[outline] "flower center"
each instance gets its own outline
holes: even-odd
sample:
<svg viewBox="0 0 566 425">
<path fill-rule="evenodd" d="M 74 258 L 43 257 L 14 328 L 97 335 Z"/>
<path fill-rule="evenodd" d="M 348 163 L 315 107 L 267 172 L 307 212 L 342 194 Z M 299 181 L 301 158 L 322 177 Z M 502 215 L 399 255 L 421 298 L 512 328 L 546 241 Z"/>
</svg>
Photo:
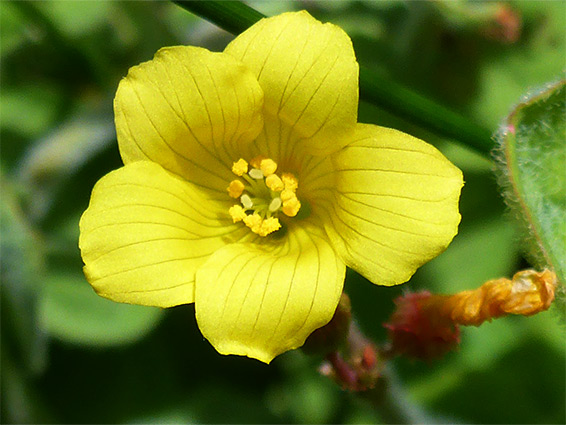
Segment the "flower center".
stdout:
<svg viewBox="0 0 566 425">
<path fill-rule="evenodd" d="M 277 165 L 272 159 L 259 156 L 247 162 L 242 158 L 233 164 L 232 172 L 240 178 L 231 181 L 227 189 L 230 198 L 239 199 L 240 203 L 229 208 L 229 213 L 235 223 L 241 221 L 255 233 L 261 236 L 266 236 L 282 228 L 278 217 L 281 212 L 289 217 L 295 217 L 302 206 L 296 195 L 298 184 L 297 178 L 291 173 L 276 174 Z"/>
</svg>

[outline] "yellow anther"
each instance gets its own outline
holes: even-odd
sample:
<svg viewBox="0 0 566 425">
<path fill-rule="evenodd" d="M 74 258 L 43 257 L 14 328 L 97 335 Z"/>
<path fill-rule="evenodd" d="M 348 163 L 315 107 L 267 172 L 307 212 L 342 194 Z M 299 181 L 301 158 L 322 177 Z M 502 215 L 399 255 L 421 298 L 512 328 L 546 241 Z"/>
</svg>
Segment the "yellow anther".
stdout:
<svg viewBox="0 0 566 425">
<path fill-rule="evenodd" d="M 299 210 L 300 210 L 301 204 L 299 200 L 295 197 L 294 198 L 284 202 L 283 205 L 282 210 L 284 214 L 290 217 L 292 217 L 296 216 Z"/>
<path fill-rule="evenodd" d="M 278 192 L 284 189 L 284 185 L 281 179 L 278 175 L 274 174 L 273 174 L 266 176 L 265 182 L 266 186 L 273 191 Z"/>
<path fill-rule="evenodd" d="M 232 170 L 233 173 L 239 176 L 241 176 L 246 173 L 247 173 L 248 169 L 248 163 L 243 159 L 239 159 L 238 161 L 233 163 Z"/>
<path fill-rule="evenodd" d="M 241 196 L 243 192 L 245 187 L 243 183 L 239 180 L 235 180 L 231 181 L 227 189 L 228 192 L 230 197 L 234 198 L 238 198 Z"/>
<path fill-rule="evenodd" d="M 280 197 L 283 202 L 289 201 L 290 200 L 294 198 L 296 198 L 295 192 L 291 190 L 287 189 L 285 189 L 280 193 Z"/>
<path fill-rule="evenodd" d="M 260 161 L 260 168 L 264 175 L 265 176 L 269 176 L 273 174 L 276 170 L 277 168 L 277 164 L 271 159 L 267 158 Z"/>
<path fill-rule="evenodd" d="M 243 222 L 252 232 L 263 237 L 279 230 L 282 226 L 278 217 L 281 212 L 290 218 L 296 216 L 301 207 L 301 203 L 298 199 L 296 193 L 298 186 L 298 180 L 292 173 L 275 174 L 278 168 L 277 164 L 274 160 L 260 155 L 247 162 L 242 158 L 232 164 L 232 173 L 244 178 L 231 181 L 227 189 L 230 196 L 235 199 L 239 198 L 240 203 L 229 208 L 229 213 L 234 223 Z"/>
<path fill-rule="evenodd" d="M 252 167 L 259 169 L 261 168 L 261 164 L 262 160 L 266 159 L 266 157 L 261 155 L 258 156 L 250 160 L 249 162 Z"/>
<path fill-rule="evenodd" d="M 229 213 L 232 218 L 234 223 L 241 221 L 247 216 L 244 209 L 239 205 L 234 205 L 229 209 Z"/>
<path fill-rule="evenodd" d="M 260 229 L 263 222 L 263 220 L 259 214 L 255 213 L 251 214 L 253 215 L 247 215 L 243 219 L 243 221 L 247 227 L 249 227 L 254 233 L 259 234 Z"/>
<path fill-rule="evenodd" d="M 284 184 L 285 188 L 294 192 L 298 187 L 298 179 L 292 174 L 288 173 L 284 173 L 281 178 Z"/>
<path fill-rule="evenodd" d="M 257 233 L 261 236 L 267 236 L 267 235 L 276 231 L 281 228 L 281 225 L 278 219 L 274 217 L 269 217 L 262 222 L 258 232 Z"/>
</svg>

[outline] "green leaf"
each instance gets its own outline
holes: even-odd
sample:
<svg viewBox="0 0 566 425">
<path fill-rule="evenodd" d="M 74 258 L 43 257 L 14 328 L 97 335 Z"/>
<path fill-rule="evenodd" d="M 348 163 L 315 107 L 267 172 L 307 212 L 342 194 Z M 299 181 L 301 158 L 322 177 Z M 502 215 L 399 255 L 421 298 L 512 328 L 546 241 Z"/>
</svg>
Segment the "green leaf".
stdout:
<svg viewBox="0 0 566 425">
<path fill-rule="evenodd" d="M 41 326 L 52 336 L 61 340 L 77 344 L 100 346 L 116 346 L 134 342 L 142 338 L 156 326 L 163 314 L 163 310 L 157 308 L 120 304 L 102 298 L 95 294 L 82 275 L 68 273 L 66 274 L 54 274 L 48 277 L 44 283 L 44 294 L 41 300 L 39 314 Z"/>
<path fill-rule="evenodd" d="M 2 389 L 2 423 L 58 423 L 42 400 L 41 396 L 35 385 L 34 376 L 29 374 L 27 369 L 21 363 L 21 359 L 17 357 L 13 354 L 10 346 L 3 341 L 0 348 L 2 373 L 0 377 L 0 381 Z M 5 324 L 1 332 L 5 333 Z"/>
<path fill-rule="evenodd" d="M 85 2 L 77 3 L 61 2 L 56 1 L 52 2 L 42 2 L 35 5 L 40 8 L 45 17 L 51 21 L 53 26 L 55 26 L 65 37 L 74 38 L 93 32 L 98 28 L 106 24 L 111 13 L 115 11 L 114 5 L 110 2 Z"/>
<path fill-rule="evenodd" d="M 61 106 L 63 102 L 63 97 L 61 93 L 57 92 L 56 87 L 47 83 L 34 82 L 15 86 L 2 87 L 2 96 L 0 99 L 0 109 L 2 113 L 0 120 L 0 129 L 4 132 L 11 132 L 27 138 L 37 137 L 48 129 L 55 121 L 58 114 L 58 110 Z M 11 143 L 11 139 L 6 141 Z M 12 146 L 6 146 L 10 149 Z"/>
<path fill-rule="evenodd" d="M 521 38 L 514 44 L 485 46 L 482 60 L 478 67 L 476 77 L 465 76 L 471 80 L 477 80 L 477 85 L 472 97 L 467 100 L 471 118 L 487 128 L 496 128 L 509 109 L 525 92 L 527 88 L 540 86 L 546 82 L 551 81 L 564 69 L 566 46 L 566 2 L 554 1 L 539 2 L 517 1 L 508 4 L 521 16 L 522 25 Z"/>
<path fill-rule="evenodd" d="M 19 205 L 19 199 L 14 188 L 14 184 L 0 174 L 0 191 L 2 198 L 0 205 L 0 267 L 2 330 L 2 346 L 8 346 L 14 356 L 28 372 L 40 373 L 46 365 L 46 339 L 37 324 L 38 320 L 38 301 L 41 281 L 45 267 L 45 255 L 44 242 L 29 224 Z"/>
<path fill-rule="evenodd" d="M 112 118 L 105 112 L 79 111 L 52 131 L 48 133 L 38 140 L 29 148 L 19 164 L 17 174 L 20 181 L 29 190 L 29 197 L 34 200 L 28 206 L 30 216 L 36 220 L 41 220 L 61 203 L 61 198 L 67 194 L 62 191 L 66 186 L 88 162 L 112 145 L 115 138 L 115 133 Z"/>
<path fill-rule="evenodd" d="M 542 89 L 527 96 L 522 102 L 518 104 L 504 122 L 498 134 L 501 159 L 501 183 L 505 190 L 505 196 L 510 206 L 518 214 L 526 229 L 527 248 L 537 266 L 553 268 L 562 284 L 566 282 L 566 81 L 562 78 L 559 82 L 548 85 Z"/>
<path fill-rule="evenodd" d="M 18 13 L 17 8 L 7 1 L 2 4 L 2 10 L 0 14 L 0 26 L 2 29 L 2 37 L 0 37 L 0 54 L 3 59 L 25 42 L 27 34 L 24 18 Z M 3 85 L 3 91 L 5 88 Z"/>
</svg>

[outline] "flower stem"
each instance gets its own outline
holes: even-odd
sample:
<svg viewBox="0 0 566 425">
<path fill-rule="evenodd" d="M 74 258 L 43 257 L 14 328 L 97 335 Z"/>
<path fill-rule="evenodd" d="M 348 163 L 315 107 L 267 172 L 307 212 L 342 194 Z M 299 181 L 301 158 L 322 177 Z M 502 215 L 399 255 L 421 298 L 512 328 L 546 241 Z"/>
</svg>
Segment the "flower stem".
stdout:
<svg viewBox="0 0 566 425">
<path fill-rule="evenodd" d="M 360 398 L 367 400 L 375 410 L 384 424 L 404 424 L 435 423 L 420 407 L 412 403 L 396 375 L 393 367 L 389 362 L 385 351 L 375 346 L 363 333 L 354 321 L 350 321 L 346 341 L 340 350 L 331 351 L 326 356 L 326 360 L 319 369 L 322 374 L 331 378 L 345 390 L 350 391 Z M 319 342 L 325 340 L 319 338 Z"/>
<path fill-rule="evenodd" d="M 493 143 L 489 131 L 475 124 L 463 116 L 389 79 L 385 79 L 368 68 L 360 66 L 360 99 L 374 105 L 385 109 L 400 117 L 440 136 L 456 140 L 484 155 L 489 156 Z M 234 34 L 239 34 L 265 16 L 254 9 L 239 1 L 200 1 L 172 0 L 177 5 L 205 19 Z"/>
</svg>

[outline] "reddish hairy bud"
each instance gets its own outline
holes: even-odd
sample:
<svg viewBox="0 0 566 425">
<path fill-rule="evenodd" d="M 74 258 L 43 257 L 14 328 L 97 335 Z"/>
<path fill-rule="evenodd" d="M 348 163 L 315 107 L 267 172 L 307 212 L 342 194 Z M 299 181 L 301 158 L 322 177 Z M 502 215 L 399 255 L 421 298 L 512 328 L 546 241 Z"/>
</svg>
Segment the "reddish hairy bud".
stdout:
<svg viewBox="0 0 566 425">
<path fill-rule="evenodd" d="M 397 298 L 395 302 L 397 307 L 389 322 L 383 325 L 389 330 L 392 354 L 403 355 L 423 359 L 430 359 L 439 357 L 458 346 L 460 339 L 459 327 L 449 319 L 438 314 L 435 304 L 437 296 L 427 291 L 416 293 L 410 293 Z"/>
</svg>

